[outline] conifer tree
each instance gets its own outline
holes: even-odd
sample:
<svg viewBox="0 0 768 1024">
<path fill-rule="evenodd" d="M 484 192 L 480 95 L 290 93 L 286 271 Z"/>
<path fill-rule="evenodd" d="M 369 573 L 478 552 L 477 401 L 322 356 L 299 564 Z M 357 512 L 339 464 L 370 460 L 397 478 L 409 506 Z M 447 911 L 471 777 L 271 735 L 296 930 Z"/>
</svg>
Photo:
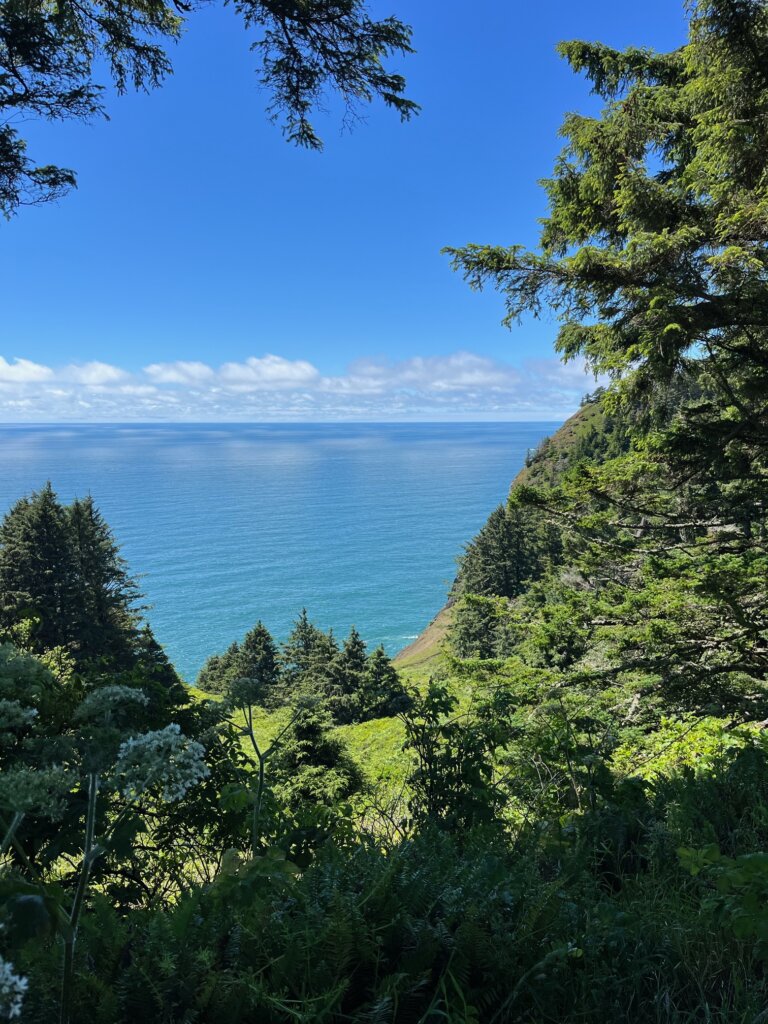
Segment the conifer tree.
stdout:
<svg viewBox="0 0 768 1024">
<path fill-rule="evenodd" d="M 472 287 L 495 286 L 506 296 L 507 323 L 551 308 L 561 321 L 556 345 L 566 359 L 583 358 L 591 369 L 613 379 L 603 401 L 634 419 L 632 445 L 626 455 L 568 476 L 550 493 L 525 492 L 524 500 L 564 528 L 569 552 L 574 554 L 568 603 L 603 597 L 605 604 L 590 620 L 609 632 L 601 641 L 625 670 L 642 673 L 647 686 L 661 685 L 675 708 L 735 707 L 744 717 L 764 718 L 768 660 L 768 500 L 768 129 L 768 23 L 765 0 L 704 0 L 690 5 L 689 42 L 670 54 L 577 41 L 561 44 L 560 51 L 576 71 L 585 73 L 605 107 L 599 116 L 568 115 L 562 131 L 567 143 L 546 186 L 550 205 L 537 248 L 471 245 L 448 250 Z"/>
<path fill-rule="evenodd" d="M 143 623 L 134 633 L 133 648 L 133 661 L 130 667 L 139 684 L 157 695 L 159 705 L 165 708 L 189 704 L 189 693 L 164 650 L 155 637 L 148 623 Z"/>
<path fill-rule="evenodd" d="M 32 637 L 35 648 L 40 651 L 61 647 L 72 648 L 76 639 L 79 604 L 83 596 L 78 577 L 77 559 L 68 516 L 48 482 L 41 490 L 16 502 L 0 523 L 0 624 L 10 632 L 25 620 L 33 620 L 35 624 Z"/>
<path fill-rule="evenodd" d="M 199 672 L 196 684 L 204 692 L 227 694 L 230 690 L 235 680 L 244 678 L 251 681 L 255 704 L 274 706 L 281 701 L 281 673 L 278 650 L 271 635 L 262 622 L 258 621 L 240 642 L 234 641 L 224 653 L 209 657 Z"/>
<path fill-rule="evenodd" d="M 327 675 L 330 704 L 334 720 L 337 724 L 345 724 L 360 720 L 363 702 L 363 676 L 366 666 L 366 646 L 356 628 L 352 626 L 348 637 L 339 653 L 330 665 Z"/>
<path fill-rule="evenodd" d="M 310 679 L 326 693 L 332 681 L 334 662 L 339 652 L 338 646 L 331 630 L 326 634 L 310 621 L 305 607 L 301 612 L 290 635 L 282 646 L 281 659 L 287 683 L 294 690 L 302 683 Z"/>
<path fill-rule="evenodd" d="M 455 607 L 450 633 L 451 643 L 456 654 L 462 658 L 492 659 L 500 655 L 500 636 L 504 602 L 495 597 L 469 593 L 462 597 Z"/>
<path fill-rule="evenodd" d="M 384 648 L 380 645 L 368 656 L 362 681 L 361 721 L 382 717 L 389 717 L 403 713 L 411 706 L 412 700 Z"/>
<path fill-rule="evenodd" d="M 286 672 L 294 677 L 307 670 L 321 634 L 320 630 L 311 623 L 306 608 L 302 608 L 290 634 L 282 646 L 281 655 Z"/>
<path fill-rule="evenodd" d="M 282 738 L 271 760 L 271 769 L 278 782 L 277 793 L 294 811 L 304 807 L 331 806 L 347 798 L 360 787 L 362 781 L 359 770 L 347 753 L 343 742 L 331 732 L 333 721 L 327 702 L 315 693 L 303 693 L 296 699 L 293 721 Z"/>
<path fill-rule="evenodd" d="M 521 593 L 527 583 L 539 577 L 561 554 L 558 535 L 535 510 L 510 503 L 494 510 L 475 538 L 468 544 L 460 561 L 459 572 L 453 590 L 455 596 L 465 593 L 512 598 Z"/>
<path fill-rule="evenodd" d="M 277 649 L 269 630 L 260 621 L 246 634 L 228 671 L 233 675 L 250 680 L 253 685 L 253 703 L 269 707 L 279 703 L 280 678 Z"/>
<path fill-rule="evenodd" d="M 340 655 L 340 660 L 346 672 L 353 676 L 358 676 L 365 670 L 367 657 L 366 645 L 357 629 L 352 625 L 349 634 L 343 645 Z"/>
<path fill-rule="evenodd" d="M 104 90 L 96 77 L 110 77 L 119 94 L 130 86 L 146 91 L 158 87 L 173 69 L 165 47 L 178 41 L 197 4 L 159 0 L 149 4 L 131 0 L 108 6 L 88 0 L 63 7 L 0 0 L 0 22 L 3 26 L 0 53 L 0 213 L 8 217 L 20 207 L 59 198 L 76 184 L 73 170 L 48 164 L 42 166 L 31 161 L 18 125 L 35 118 L 92 120 L 104 116 Z M 378 98 L 406 121 L 418 111 L 418 105 L 404 96 L 404 78 L 386 67 L 389 57 L 410 52 L 411 29 L 396 18 L 372 19 L 364 0 L 304 0 L 300 3 L 275 3 L 270 0 L 236 0 L 234 7 L 247 31 L 257 34 L 250 48 L 259 56 L 259 80 L 270 96 L 269 115 L 280 121 L 288 140 L 317 151 L 323 146 L 310 120 L 327 91 L 336 92 L 346 108 L 346 120 L 358 118 L 358 106 Z"/>
<path fill-rule="evenodd" d="M 195 683 L 196 687 L 206 693 L 218 693 L 224 659 L 223 655 L 213 654 L 207 658 L 205 662 L 199 671 Z"/>
<path fill-rule="evenodd" d="M 66 651 L 79 672 L 145 674 L 146 680 L 165 690 L 161 702 L 186 700 L 179 678 L 141 615 L 138 586 L 129 574 L 110 528 L 90 498 L 75 501 L 69 506 L 61 505 L 49 482 L 42 490 L 18 501 L 0 523 L 0 627 L 33 653 L 42 654 L 57 649 Z"/>
<path fill-rule="evenodd" d="M 694 474 L 734 509 L 757 502 L 768 449 L 768 290 L 768 254 L 765 209 L 768 198 L 768 74 L 768 24 L 763 0 L 712 0 L 692 4 L 688 44 L 668 54 L 633 47 L 623 52 L 598 43 L 566 42 L 558 49 L 576 71 L 585 73 L 605 107 L 599 118 L 569 114 L 562 129 L 567 143 L 546 186 L 550 205 L 538 248 L 472 245 L 447 250 L 472 287 L 495 286 L 505 295 L 510 325 L 525 313 L 553 309 L 562 321 L 556 345 L 566 359 L 583 356 L 592 370 L 608 375 L 659 414 L 667 449 L 682 477 Z M 659 397 L 674 388 L 672 408 Z M 725 492 L 716 480 L 734 482 Z"/>
<path fill-rule="evenodd" d="M 76 499 L 67 510 L 75 559 L 78 595 L 76 599 L 78 656 L 83 661 L 94 661 L 104 656 L 114 663 L 125 662 L 130 656 L 129 638 L 135 634 L 139 621 L 139 614 L 136 606 L 139 596 L 137 584 L 129 575 L 126 562 L 122 557 L 111 530 L 90 496 L 84 499 Z"/>
<path fill-rule="evenodd" d="M 237 661 L 240 649 L 239 643 L 234 641 L 222 655 L 215 654 L 209 657 L 201 668 L 196 681 L 197 687 L 207 693 L 225 693 L 229 681 L 237 677 Z"/>
</svg>

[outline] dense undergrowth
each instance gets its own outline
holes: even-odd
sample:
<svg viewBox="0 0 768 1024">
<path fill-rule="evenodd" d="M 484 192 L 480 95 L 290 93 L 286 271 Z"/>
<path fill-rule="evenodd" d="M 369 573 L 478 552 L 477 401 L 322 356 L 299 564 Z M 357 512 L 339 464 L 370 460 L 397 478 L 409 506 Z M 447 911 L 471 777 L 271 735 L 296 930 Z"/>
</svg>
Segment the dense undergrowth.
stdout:
<svg viewBox="0 0 768 1024">
<path fill-rule="evenodd" d="M 768 134 L 768 9 L 762 0 L 713 0 L 692 5 L 690 44 L 670 55 L 576 43 L 562 47 L 573 67 L 585 71 L 607 106 L 601 118 L 568 117 L 566 149 L 547 188 L 551 202 L 539 250 L 470 246 L 452 254 L 473 285 L 493 284 L 505 294 L 510 317 L 548 305 L 563 317 L 558 345 L 566 357 L 582 356 L 610 382 L 528 460 L 509 497 L 465 551 L 451 596 L 451 628 L 442 647 L 393 664 L 353 632 L 342 647 L 301 615 L 292 636 L 278 646 L 261 625 L 206 666 L 195 692 L 183 688 L 143 622 L 137 594 L 108 529 L 91 505 L 61 506 L 49 487 L 16 505 L 0 528 L 0 814 L 2 829 L 0 1013 L 33 1022 L 375 1022 L 760 1022 L 768 1019 L 768 403 Z"/>
</svg>

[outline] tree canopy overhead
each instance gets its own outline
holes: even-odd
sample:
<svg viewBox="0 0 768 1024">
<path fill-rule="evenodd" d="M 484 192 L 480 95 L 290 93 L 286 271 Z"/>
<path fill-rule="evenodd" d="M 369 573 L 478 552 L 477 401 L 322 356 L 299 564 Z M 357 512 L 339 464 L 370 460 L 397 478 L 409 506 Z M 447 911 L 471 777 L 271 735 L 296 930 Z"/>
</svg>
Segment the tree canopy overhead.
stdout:
<svg viewBox="0 0 768 1024">
<path fill-rule="evenodd" d="M 0 0 L 0 210 L 7 218 L 21 206 L 57 199 L 76 184 L 75 171 L 50 164 L 38 164 L 27 155 L 27 146 L 16 125 L 28 118 L 89 120 L 105 115 L 102 86 L 96 77 L 105 66 L 118 92 L 133 88 L 147 91 L 159 86 L 172 69 L 166 46 L 180 38 L 189 17 L 202 6 L 203 0 L 59 0 L 51 4 L 33 0 Z M 272 97 L 267 111 L 291 142 L 316 150 L 323 146 L 310 119 L 328 91 L 339 94 L 345 105 L 347 122 L 356 119 L 359 105 L 379 98 L 407 121 L 419 108 L 405 96 L 405 78 L 388 68 L 387 61 L 395 55 L 411 53 L 411 29 L 396 18 L 373 19 L 364 0 L 232 0 L 248 31 L 255 33 L 252 48 L 259 60 L 258 81 Z"/>
</svg>

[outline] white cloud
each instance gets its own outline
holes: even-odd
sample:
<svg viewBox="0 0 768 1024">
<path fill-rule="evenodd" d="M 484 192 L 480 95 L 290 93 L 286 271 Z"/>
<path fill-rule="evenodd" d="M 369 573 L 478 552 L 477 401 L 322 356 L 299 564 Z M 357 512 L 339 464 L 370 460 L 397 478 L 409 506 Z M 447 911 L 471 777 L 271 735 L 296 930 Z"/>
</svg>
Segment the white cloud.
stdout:
<svg viewBox="0 0 768 1024">
<path fill-rule="evenodd" d="M 466 351 L 439 356 L 417 356 L 399 361 L 363 359 L 351 365 L 343 375 L 324 375 L 313 363 L 269 354 L 214 366 L 196 360 L 154 363 L 134 373 L 108 363 L 96 362 L 53 368 L 22 359 L 0 359 L 0 419 L 44 421 L 90 419 L 99 421 L 152 420 L 293 420 L 482 419 L 561 420 L 575 410 L 583 393 L 594 387 L 594 380 L 585 373 L 583 362 L 564 365 L 555 359 L 541 360 L 519 366 Z"/>
<path fill-rule="evenodd" d="M 291 361 L 279 356 L 268 354 L 262 357 L 251 357 L 242 362 L 227 362 L 217 369 L 199 361 L 181 361 L 151 364 L 144 368 L 143 373 L 156 384 L 201 385 L 210 384 L 235 391 L 288 390 L 313 384 L 320 380 L 320 374 L 316 367 L 304 360 Z"/>
<path fill-rule="evenodd" d="M 320 372 L 310 363 L 303 360 L 291 361 L 275 355 L 268 354 L 261 358 L 251 357 L 242 363 L 228 362 L 221 367 L 218 376 L 222 383 L 235 389 L 252 390 L 288 389 L 307 386 L 320 380 Z"/>
<path fill-rule="evenodd" d="M 515 386 L 520 380 L 520 373 L 507 364 L 468 352 L 460 352 L 446 356 L 415 357 L 396 363 L 384 363 L 366 360 L 359 361 L 350 367 L 346 378 L 342 378 L 343 386 L 355 390 L 406 388 L 427 391 L 461 391 L 470 388 L 479 388 L 497 390 Z"/>
<path fill-rule="evenodd" d="M 16 384 L 37 382 L 52 378 L 54 373 L 49 367 L 24 359 L 15 358 L 12 363 L 0 356 L 0 382 Z"/>
<path fill-rule="evenodd" d="M 83 364 L 67 366 L 59 375 L 59 379 L 72 383 L 95 386 L 113 384 L 128 378 L 129 374 L 124 370 L 106 363 L 95 361 Z"/>
<path fill-rule="evenodd" d="M 122 395 L 145 397 L 158 395 L 161 393 L 157 387 L 151 384 L 123 384 L 119 389 L 118 393 Z"/>
<path fill-rule="evenodd" d="M 203 383 L 215 378 L 215 372 L 211 367 L 204 363 L 196 361 L 176 361 L 178 362 L 152 364 L 144 368 L 144 373 L 151 379 L 157 383 L 178 384 Z"/>
</svg>

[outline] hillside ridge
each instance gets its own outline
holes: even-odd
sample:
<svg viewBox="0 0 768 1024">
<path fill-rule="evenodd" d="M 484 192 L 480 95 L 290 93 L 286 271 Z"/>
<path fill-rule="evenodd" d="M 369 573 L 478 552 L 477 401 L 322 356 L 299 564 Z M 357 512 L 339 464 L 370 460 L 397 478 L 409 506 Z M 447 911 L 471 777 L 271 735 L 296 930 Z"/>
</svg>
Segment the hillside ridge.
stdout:
<svg viewBox="0 0 768 1024">
<path fill-rule="evenodd" d="M 562 472 L 567 462 L 567 455 L 588 432 L 600 432 L 604 424 L 604 414 L 599 400 L 592 400 L 587 402 L 564 422 L 554 433 L 543 440 L 535 451 L 531 453 L 510 484 L 509 493 L 519 486 L 543 482 L 546 477 L 549 483 Z M 450 628 L 454 601 L 450 596 L 447 601 L 416 639 L 396 654 L 392 661 L 398 668 L 423 667 L 437 657 Z"/>
</svg>

